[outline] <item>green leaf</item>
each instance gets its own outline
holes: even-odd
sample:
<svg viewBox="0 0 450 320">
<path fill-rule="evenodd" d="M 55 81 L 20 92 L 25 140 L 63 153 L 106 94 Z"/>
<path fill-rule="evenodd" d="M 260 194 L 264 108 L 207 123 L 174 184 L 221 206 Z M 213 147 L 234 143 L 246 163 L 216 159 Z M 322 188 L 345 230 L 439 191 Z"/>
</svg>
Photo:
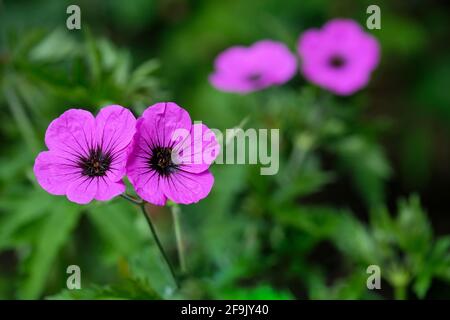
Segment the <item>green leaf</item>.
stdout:
<svg viewBox="0 0 450 320">
<path fill-rule="evenodd" d="M 343 300 L 370 299 L 379 298 L 367 289 L 366 285 L 367 275 L 362 267 L 360 270 L 352 272 L 350 275 L 344 278 L 337 279 L 331 286 L 327 286 L 324 277 L 316 274 L 314 281 L 309 280 L 310 288 L 310 299 L 324 299 L 328 300 L 332 299 Z"/>
<path fill-rule="evenodd" d="M 429 249 L 432 242 L 432 232 L 430 224 L 426 215 L 421 207 L 419 198 L 416 196 L 412 196 L 407 200 L 402 200 L 399 204 L 399 211 L 396 222 L 397 228 L 396 233 L 398 237 L 399 245 L 406 251 L 410 253 L 423 255 Z"/>
<path fill-rule="evenodd" d="M 61 29 L 57 29 L 49 34 L 37 45 L 30 51 L 29 56 L 30 60 L 34 61 L 53 62 L 57 62 L 77 54 L 79 46 L 72 36 L 68 32 Z"/>
<path fill-rule="evenodd" d="M 218 299 L 248 300 L 289 300 L 294 299 L 293 295 L 289 291 L 283 290 L 279 290 L 275 289 L 269 285 L 260 285 L 253 288 L 237 288 L 223 289 L 223 292 L 218 293 Z"/>
<path fill-rule="evenodd" d="M 345 210 L 341 210 L 329 207 L 322 206 L 311 206 L 287 207 L 275 206 L 272 210 L 276 213 L 275 218 L 280 222 L 299 229 L 319 239 L 331 237 L 336 233 L 341 220 L 344 215 L 348 214 Z"/>
<path fill-rule="evenodd" d="M 316 169 L 310 169 L 308 170 L 301 170 L 292 182 L 287 184 L 283 184 L 283 188 L 277 189 L 273 195 L 271 200 L 275 202 L 282 203 L 291 200 L 296 201 L 299 197 L 308 195 L 317 192 L 327 184 L 331 182 L 334 178 L 333 173 L 323 172 Z"/>
<path fill-rule="evenodd" d="M 338 225 L 332 237 L 332 240 L 341 252 L 352 258 L 352 260 L 367 265 L 380 263 L 377 245 L 369 231 L 364 224 L 363 224 L 351 215 L 342 215 Z"/>
<path fill-rule="evenodd" d="M 370 207 L 375 207 L 383 203 L 384 199 L 384 183 L 391 173 L 391 169 L 381 147 L 357 135 L 345 138 L 333 147 L 341 160 L 341 164 L 351 176 L 357 189 Z"/>
<path fill-rule="evenodd" d="M 246 181 L 243 177 L 245 174 L 245 166 L 217 166 L 212 168 L 215 178 L 216 183 L 209 196 L 205 199 L 194 205 L 183 207 L 182 212 L 190 217 L 189 222 L 191 228 L 192 236 L 195 240 L 194 244 L 197 249 L 192 253 L 193 259 L 197 258 L 203 261 L 208 257 L 209 262 L 223 267 L 229 266 L 230 260 L 236 258 L 236 250 L 242 249 L 242 243 L 230 242 L 230 238 L 238 237 L 242 229 L 243 221 L 240 215 L 230 216 L 234 199 L 244 186 Z M 214 213 L 205 215 L 206 212 Z"/>
<path fill-rule="evenodd" d="M 31 122 L 26 112 L 22 102 L 18 96 L 12 84 L 8 84 L 3 87 L 3 92 L 9 107 L 20 133 L 28 145 L 29 151 L 35 153 L 39 148 L 39 144 L 37 140 L 35 132 Z"/>
<path fill-rule="evenodd" d="M 100 80 L 102 66 L 101 68 L 101 59 L 99 50 L 98 45 L 91 33 L 87 28 L 85 34 L 85 54 L 88 66 L 91 79 L 94 84 Z"/>
<path fill-rule="evenodd" d="M 347 211 L 326 207 L 301 206 L 288 209 L 284 208 L 274 209 L 276 213 L 276 218 L 283 223 L 298 228 L 316 238 L 329 240 L 342 252 L 348 256 L 354 261 L 365 263 L 376 263 L 378 255 L 376 244 L 372 236 L 365 226 Z"/>
<path fill-rule="evenodd" d="M 447 281 L 450 281 L 450 236 L 446 236 L 439 238 L 436 242 L 432 255 L 436 260 L 436 268 L 435 275 Z"/>
<path fill-rule="evenodd" d="M 20 231 L 22 227 L 41 217 L 48 212 L 49 208 L 52 203 L 53 197 L 48 195 L 41 189 L 32 189 L 25 197 L 23 196 L 19 199 L 9 199 L 0 201 L 0 208 L 4 208 L 8 211 L 0 221 L 0 249 L 7 247 L 12 243 L 14 234 Z"/>
<path fill-rule="evenodd" d="M 88 212 L 88 216 L 102 237 L 109 253 L 109 262 L 115 262 L 120 257 L 124 257 L 131 255 L 139 249 L 141 244 L 145 239 L 137 227 L 137 218 L 140 213 L 134 206 L 120 199 L 92 206 Z"/>
<path fill-rule="evenodd" d="M 425 297 L 428 290 L 431 284 L 433 276 L 440 277 L 448 281 L 450 274 L 450 236 L 445 236 L 438 239 L 435 243 L 430 253 L 425 260 L 423 267 L 419 271 L 419 273 L 415 282 L 413 288 L 415 292 L 421 299 Z"/>
<path fill-rule="evenodd" d="M 170 298 L 174 291 L 176 285 L 166 264 L 157 246 L 152 241 L 152 245 L 148 245 L 139 252 L 134 254 L 129 260 L 129 271 L 132 277 L 144 283 L 148 284 L 161 296 Z"/>
<path fill-rule="evenodd" d="M 155 71 L 160 67 L 160 63 L 156 60 L 155 59 L 151 59 L 146 61 L 139 66 L 133 71 L 132 76 L 133 81 L 139 82 L 144 79 Z"/>
<path fill-rule="evenodd" d="M 114 300 L 118 299 L 123 300 L 156 300 L 161 298 L 147 283 L 134 279 L 127 279 L 118 284 L 105 286 L 94 286 L 87 288 L 82 288 L 78 290 L 70 290 L 66 289 L 55 295 L 47 297 L 47 299 L 54 300 L 92 300 L 96 299 L 105 300 Z"/>
<path fill-rule="evenodd" d="M 18 289 L 18 297 L 21 299 L 34 299 L 39 297 L 44 290 L 46 281 L 49 275 L 49 271 L 60 250 L 70 237 L 71 232 L 77 223 L 82 211 L 80 207 L 74 204 L 69 203 L 66 199 L 55 199 L 47 218 L 39 233 L 39 237 L 36 242 L 30 255 L 24 265 L 24 276 Z"/>
</svg>

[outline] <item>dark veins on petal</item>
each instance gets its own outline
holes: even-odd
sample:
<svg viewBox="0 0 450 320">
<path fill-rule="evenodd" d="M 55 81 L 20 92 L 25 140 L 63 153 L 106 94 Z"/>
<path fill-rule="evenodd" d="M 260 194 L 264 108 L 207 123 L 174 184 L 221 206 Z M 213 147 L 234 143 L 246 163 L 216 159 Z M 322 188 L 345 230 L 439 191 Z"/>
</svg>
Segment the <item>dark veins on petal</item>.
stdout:
<svg viewBox="0 0 450 320">
<path fill-rule="evenodd" d="M 178 169 L 178 165 L 172 162 L 172 147 L 162 147 L 156 146 L 151 149 L 151 154 L 148 159 L 148 164 L 150 168 L 155 171 L 161 176 L 167 177 Z"/>
<path fill-rule="evenodd" d="M 105 176 L 107 172 L 111 167 L 113 159 L 111 152 L 104 152 L 99 146 L 94 148 L 90 148 L 87 156 L 80 156 L 77 162 L 78 166 L 82 169 L 82 175 L 90 177 L 98 177 Z"/>
</svg>

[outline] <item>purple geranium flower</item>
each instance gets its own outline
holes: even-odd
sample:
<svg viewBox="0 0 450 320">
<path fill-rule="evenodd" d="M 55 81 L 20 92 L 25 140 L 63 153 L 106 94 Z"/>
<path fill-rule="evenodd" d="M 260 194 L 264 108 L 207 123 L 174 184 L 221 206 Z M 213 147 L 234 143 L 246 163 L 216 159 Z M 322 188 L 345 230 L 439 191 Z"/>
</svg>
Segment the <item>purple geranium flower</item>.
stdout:
<svg viewBox="0 0 450 320">
<path fill-rule="evenodd" d="M 263 89 L 270 86 L 283 84 L 291 79 L 297 71 L 297 62 L 295 57 L 283 43 L 267 40 L 262 40 L 249 47 L 236 46 L 230 48 L 219 54 L 215 61 L 215 71 L 209 78 L 212 85 L 218 89 L 224 91 L 242 93 L 246 93 Z"/>
<path fill-rule="evenodd" d="M 38 182 L 44 190 L 55 195 L 66 195 L 69 200 L 83 205 L 94 199 L 102 201 L 108 200 L 124 192 L 125 186 L 122 181 L 125 171 L 128 148 L 135 132 L 136 119 L 129 110 L 117 105 L 112 105 L 101 109 L 96 118 L 88 111 L 77 109 L 71 109 L 65 112 L 58 118 L 51 122 L 46 132 L 45 143 L 49 150 L 39 153 L 34 163 L 34 172 Z"/>
<path fill-rule="evenodd" d="M 127 165 L 127 174 L 138 195 L 145 200 L 156 205 L 164 205 L 168 198 L 176 203 L 187 204 L 197 202 L 208 195 L 212 187 L 214 179 L 208 168 L 217 155 L 219 146 L 213 132 L 202 124 L 192 124 L 188 112 L 173 102 L 158 103 L 146 109 L 141 117 L 137 120 L 135 137 Z"/>
<path fill-rule="evenodd" d="M 372 36 L 364 32 L 360 25 L 354 21 L 346 19 L 336 19 L 328 22 L 321 30 L 315 29 L 308 30 L 301 35 L 298 45 L 298 50 L 302 60 L 301 67 L 302 72 L 307 79 L 316 84 L 336 94 L 343 95 L 349 95 L 362 88 L 368 83 L 371 73 L 379 63 L 380 55 L 380 49 L 377 40 Z"/>
</svg>

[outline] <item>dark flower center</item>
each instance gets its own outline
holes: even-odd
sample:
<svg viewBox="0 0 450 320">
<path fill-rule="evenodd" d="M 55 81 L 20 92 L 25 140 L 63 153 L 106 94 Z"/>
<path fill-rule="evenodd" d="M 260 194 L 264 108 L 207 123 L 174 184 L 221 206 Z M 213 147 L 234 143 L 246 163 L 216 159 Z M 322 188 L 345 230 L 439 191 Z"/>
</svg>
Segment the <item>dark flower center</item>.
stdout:
<svg viewBox="0 0 450 320">
<path fill-rule="evenodd" d="M 258 73 L 254 73 L 247 76 L 247 80 L 250 82 L 255 83 L 259 82 L 262 78 L 262 75 Z"/>
<path fill-rule="evenodd" d="M 78 161 L 78 165 L 82 170 L 82 175 L 90 177 L 96 177 L 105 176 L 107 172 L 110 168 L 112 161 L 112 155 L 109 153 L 104 153 L 100 147 L 96 147 L 89 150 L 87 158 L 86 156 L 80 157 Z"/>
<path fill-rule="evenodd" d="M 346 63 L 346 62 L 345 58 L 339 55 L 333 55 L 329 60 L 329 65 L 334 68 L 338 69 L 343 67 Z"/>
<path fill-rule="evenodd" d="M 178 167 L 172 160 L 172 148 L 168 147 L 154 147 L 152 150 L 152 154 L 149 160 L 149 164 L 151 169 L 155 170 L 159 175 L 163 176 L 167 176 L 174 172 Z"/>
</svg>

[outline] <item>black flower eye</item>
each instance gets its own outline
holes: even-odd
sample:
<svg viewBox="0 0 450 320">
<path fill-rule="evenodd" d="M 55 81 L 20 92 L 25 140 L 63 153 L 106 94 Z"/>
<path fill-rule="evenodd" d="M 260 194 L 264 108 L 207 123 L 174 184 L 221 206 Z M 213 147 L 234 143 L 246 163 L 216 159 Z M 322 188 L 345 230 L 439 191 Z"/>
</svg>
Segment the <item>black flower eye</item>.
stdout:
<svg viewBox="0 0 450 320">
<path fill-rule="evenodd" d="M 247 79 L 249 82 L 256 83 L 258 82 L 262 79 L 262 75 L 259 73 L 253 73 L 248 76 L 247 75 Z"/>
<path fill-rule="evenodd" d="M 168 147 L 153 147 L 150 158 L 148 159 L 148 163 L 151 169 L 155 170 L 159 175 L 163 176 L 167 176 L 174 172 L 178 167 L 172 160 L 172 148 Z"/>
<path fill-rule="evenodd" d="M 104 153 L 100 147 L 89 149 L 88 156 L 80 157 L 77 164 L 82 170 L 82 175 L 90 177 L 96 177 L 105 176 L 107 172 L 110 168 L 112 161 L 112 155 L 109 153 Z"/>
<path fill-rule="evenodd" d="M 334 68 L 338 69 L 343 67 L 346 63 L 346 61 L 344 57 L 340 55 L 333 55 L 329 60 L 329 65 Z"/>
</svg>

